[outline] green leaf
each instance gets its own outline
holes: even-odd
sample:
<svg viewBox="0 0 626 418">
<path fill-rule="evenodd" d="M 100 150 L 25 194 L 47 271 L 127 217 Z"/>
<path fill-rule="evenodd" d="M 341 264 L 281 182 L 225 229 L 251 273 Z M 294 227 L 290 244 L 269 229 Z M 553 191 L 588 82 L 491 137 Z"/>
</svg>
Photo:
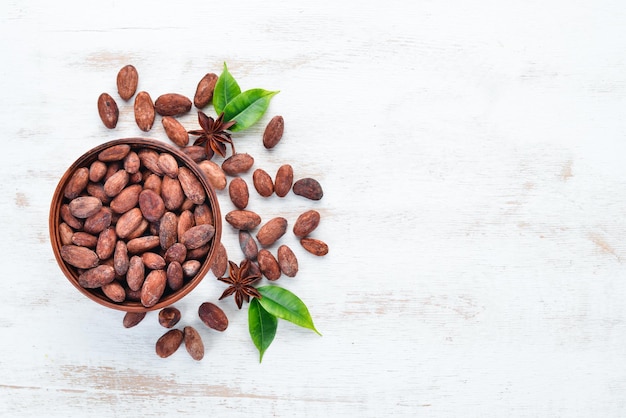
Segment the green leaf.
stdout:
<svg viewBox="0 0 626 418">
<path fill-rule="evenodd" d="M 223 112 L 227 104 L 241 93 L 241 90 L 237 82 L 227 69 L 226 63 L 224 63 L 223 71 L 215 85 L 213 97 L 213 102 L 214 108 L 218 116 Z"/>
<path fill-rule="evenodd" d="M 253 298 L 250 302 L 248 312 L 249 332 L 254 344 L 260 352 L 260 361 L 261 363 L 264 353 L 270 345 L 274 338 L 277 330 L 278 319 L 266 311 L 260 304 L 258 298 Z"/>
<path fill-rule="evenodd" d="M 229 130 L 234 131 L 241 131 L 247 129 L 260 119 L 267 109 L 271 98 L 280 91 L 269 91 L 257 88 L 248 90 L 240 94 L 226 104 L 224 111 L 224 121 L 236 120 L 236 124 Z"/>
<path fill-rule="evenodd" d="M 260 305 L 270 314 L 293 323 L 302 327 L 312 330 L 321 336 L 314 326 L 313 321 L 305 304 L 293 293 L 281 287 L 270 285 L 256 288 L 263 297 L 259 300 Z"/>
</svg>

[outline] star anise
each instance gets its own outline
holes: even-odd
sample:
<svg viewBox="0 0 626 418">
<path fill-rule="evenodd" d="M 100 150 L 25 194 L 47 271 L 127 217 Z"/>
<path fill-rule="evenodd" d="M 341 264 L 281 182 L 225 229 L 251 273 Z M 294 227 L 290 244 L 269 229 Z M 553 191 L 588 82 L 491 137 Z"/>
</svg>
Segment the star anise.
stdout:
<svg viewBox="0 0 626 418">
<path fill-rule="evenodd" d="M 200 136 L 195 140 L 194 145 L 204 145 L 208 160 L 216 153 L 223 157 L 226 155 L 226 144 L 230 144 L 232 149 L 232 153 L 235 153 L 234 145 L 231 138 L 231 133 L 226 131 L 236 123 L 236 121 L 223 122 L 224 115 L 223 111 L 216 120 L 201 111 L 198 111 L 198 119 L 201 129 L 188 131 L 189 135 L 195 135 Z"/>
<path fill-rule="evenodd" d="M 231 295 L 234 294 L 235 301 L 239 309 L 241 309 L 244 300 L 249 303 L 249 297 L 255 297 L 260 299 L 261 295 L 252 284 L 261 278 L 259 273 L 250 268 L 250 260 L 244 260 L 239 267 L 235 262 L 229 261 L 229 277 L 217 278 L 221 281 L 231 285 L 224 291 L 219 300 Z"/>
</svg>

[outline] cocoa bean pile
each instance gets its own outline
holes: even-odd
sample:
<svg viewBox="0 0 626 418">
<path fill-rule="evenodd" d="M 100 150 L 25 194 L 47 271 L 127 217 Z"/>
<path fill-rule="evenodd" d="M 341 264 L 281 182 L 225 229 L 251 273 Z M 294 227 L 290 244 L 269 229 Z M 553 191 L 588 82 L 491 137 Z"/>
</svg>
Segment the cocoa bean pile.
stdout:
<svg viewBox="0 0 626 418">
<path fill-rule="evenodd" d="M 79 286 L 89 289 L 98 289 L 113 302 L 138 301 L 147 308 L 156 305 L 163 296 L 180 289 L 197 274 L 212 245 L 215 232 L 213 212 L 201 181 L 172 154 L 126 144 L 119 144 L 102 150 L 88 167 L 79 167 L 70 177 L 64 190 L 64 198 L 60 210 L 60 255 L 67 264 L 77 269 Z"/>
<path fill-rule="evenodd" d="M 228 195 L 236 209 L 225 214 L 226 221 L 238 235 L 243 257 L 268 280 L 276 281 L 282 276 L 295 277 L 298 271 L 298 259 L 290 247 L 279 245 L 274 255 L 268 248 L 280 240 L 289 230 L 289 221 L 280 216 L 264 221 L 256 212 L 249 210 L 250 188 L 241 175 L 254 168 L 255 159 L 247 153 L 236 153 L 225 159 L 221 165 L 211 160 L 202 146 L 189 145 L 189 131 L 175 118 L 190 111 L 193 105 L 200 110 L 211 102 L 218 77 L 215 73 L 207 73 L 198 83 L 193 101 L 183 94 L 169 93 L 160 96 L 153 102 L 149 92 L 141 91 L 135 95 L 139 80 L 138 72 L 131 64 L 118 71 L 117 82 L 119 97 L 126 102 L 135 96 L 133 110 L 136 124 L 144 132 L 150 131 L 158 114 L 168 138 L 196 162 L 212 186 L 217 190 L 225 190 L 228 186 Z M 179 262 L 183 278 L 194 272 L 183 264 L 195 260 L 200 250 L 210 244 L 211 236 L 209 229 L 211 214 L 196 213 L 207 209 L 186 194 L 183 183 L 170 175 L 177 169 L 171 161 L 162 161 L 160 186 L 163 205 L 157 204 L 156 178 L 145 178 L 142 185 L 131 192 L 123 188 L 118 193 L 126 193 L 132 196 L 136 193 L 144 193 L 145 189 L 156 191 L 143 199 L 150 201 L 148 217 L 142 216 L 149 223 L 159 215 L 160 224 L 169 231 L 158 235 L 141 256 L 144 268 L 147 262 L 159 268 L 162 263 L 151 254 L 152 245 L 160 245 L 162 249 L 175 248 L 187 256 L 169 257 L 165 253 L 165 263 Z M 322 200 L 323 190 L 318 180 L 309 177 L 294 179 L 293 165 L 283 164 L 273 177 L 262 168 L 256 168 L 252 175 L 252 185 L 259 195 L 266 198 L 275 194 L 283 199 L 290 193 L 314 201 Z M 182 329 L 170 329 L 156 342 L 156 352 L 161 357 L 169 357 L 184 343 L 192 358 L 199 360 L 204 356 L 204 347 L 200 336 L 194 328 L 187 326 Z M 327 243 L 310 236 L 320 223 L 320 213 L 315 210 L 308 210 L 298 216 L 293 225 L 292 231 L 306 251 L 317 256 L 324 256 L 329 252 Z M 228 320 L 224 312 L 215 304 L 206 301 L 199 307 L 198 314 L 202 322 L 208 327 L 221 332 L 227 328 Z M 98 111 L 103 124 L 110 129 L 116 128 L 119 116 L 119 108 L 111 95 L 103 92 L 98 99 Z M 284 118 L 279 115 L 272 117 L 264 130 L 262 141 L 266 150 L 278 146 L 284 134 Z M 176 212 L 167 205 L 162 190 L 177 187 L 170 184 L 177 184 L 195 206 L 193 211 L 187 210 Z M 226 274 L 229 259 L 225 246 L 219 243 L 211 270 L 218 279 Z M 159 322 L 169 329 L 180 321 L 180 312 L 173 306 L 159 312 Z M 123 323 L 126 328 L 134 327 L 145 317 L 145 313 L 126 313 Z M 164 271 L 165 279 L 160 277 L 156 280 L 169 282 L 169 265 Z M 128 248 L 129 242 L 122 240 Z"/>
</svg>

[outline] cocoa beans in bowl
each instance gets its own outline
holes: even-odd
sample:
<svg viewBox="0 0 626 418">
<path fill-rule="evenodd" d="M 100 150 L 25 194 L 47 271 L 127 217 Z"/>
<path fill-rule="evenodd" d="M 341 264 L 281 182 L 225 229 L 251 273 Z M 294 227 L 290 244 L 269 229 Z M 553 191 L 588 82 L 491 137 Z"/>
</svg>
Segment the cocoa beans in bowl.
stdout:
<svg viewBox="0 0 626 418">
<path fill-rule="evenodd" d="M 194 289 L 212 266 L 221 237 L 221 215 L 215 192 L 199 167 L 183 152 L 160 141 L 146 138 L 130 138 L 111 141 L 96 147 L 85 153 L 70 166 L 59 182 L 52 198 L 49 219 L 50 238 L 55 258 L 65 276 L 79 291 L 90 299 L 107 307 L 128 312 L 141 312 L 160 309 L 175 303 Z"/>
</svg>

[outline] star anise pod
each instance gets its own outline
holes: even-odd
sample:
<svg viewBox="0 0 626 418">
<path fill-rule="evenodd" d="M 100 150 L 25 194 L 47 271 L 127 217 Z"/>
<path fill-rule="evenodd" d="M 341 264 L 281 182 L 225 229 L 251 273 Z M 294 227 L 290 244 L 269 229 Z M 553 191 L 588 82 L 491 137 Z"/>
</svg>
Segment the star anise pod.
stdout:
<svg viewBox="0 0 626 418">
<path fill-rule="evenodd" d="M 201 129 L 188 131 L 189 135 L 195 135 L 200 136 L 195 140 L 194 145 L 204 145 L 208 160 L 216 153 L 223 157 L 226 155 L 226 144 L 230 144 L 232 149 L 232 153 L 235 154 L 234 145 L 231 138 L 231 133 L 226 131 L 236 123 L 236 121 L 223 122 L 224 115 L 223 111 L 216 120 L 201 111 L 198 111 L 198 119 Z"/>
<path fill-rule="evenodd" d="M 244 260 L 240 266 L 229 260 L 229 277 L 218 278 L 218 280 L 229 284 L 230 286 L 224 291 L 219 300 L 231 295 L 234 294 L 235 302 L 240 310 L 244 301 L 249 302 L 250 297 L 255 297 L 260 299 L 261 295 L 252 284 L 261 278 L 261 275 L 257 272 L 250 268 L 250 260 Z"/>
</svg>

